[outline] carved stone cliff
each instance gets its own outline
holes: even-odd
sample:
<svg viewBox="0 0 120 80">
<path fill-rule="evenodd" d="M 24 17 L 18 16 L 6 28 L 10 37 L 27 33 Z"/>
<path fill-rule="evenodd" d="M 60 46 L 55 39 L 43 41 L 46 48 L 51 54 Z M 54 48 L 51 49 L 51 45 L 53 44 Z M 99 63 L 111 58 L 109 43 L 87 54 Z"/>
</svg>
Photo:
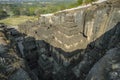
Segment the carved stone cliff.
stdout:
<svg viewBox="0 0 120 80">
<path fill-rule="evenodd" d="M 57 12 L 52 14 L 41 15 L 40 20 L 39 18 L 38 24 L 39 25 L 35 26 L 34 25 L 30 27 L 29 25 L 24 27 L 29 27 L 27 28 L 21 28 L 20 30 L 29 35 L 34 37 L 39 40 L 44 40 L 49 43 L 55 47 L 57 47 L 62 49 L 65 51 L 69 52 L 73 51 L 77 49 L 85 49 L 89 43 L 97 39 L 98 38 L 107 31 L 108 31 L 114 27 L 120 20 L 120 10 L 119 1 L 115 1 L 111 2 L 109 1 L 107 1 L 102 3 L 96 4 L 88 4 L 88 7 L 87 5 L 82 8 L 82 7 L 75 8 L 62 11 Z M 29 28 L 31 29 L 28 29 Z"/>
<path fill-rule="evenodd" d="M 119 51 L 120 43 L 120 0 L 108 0 L 100 3 L 94 3 L 83 6 L 78 6 L 80 7 L 65 10 L 61 11 L 51 14 L 41 15 L 38 21 L 34 22 L 33 23 L 29 21 L 19 26 L 19 31 L 24 34 L 27 35 L 23 40 L 22 44 L 24 48 L 22 50 L 23 55 L 24 53 L 24 57 L 30 67 L 31 70 L 37 75 L 39 79 L 46 80 L 81 80 L 100 80 L 103 78 L 99 79 L 98 77 L 100 75 L 104 78 L 103 80 L 109 80 L 115 74 L 109 75 L 109 71 L 106 70 L 105 74 L 110 76 L 111 77 L 101 75 L 100 74 L 94 71 L 96 67 L 102 63 L 101 61 L 105 61 L 103 56 L 107 55 L 106 53 L 111 53 L 115 52 L 115 54 L 119 54 L 115 51 Z M 104 67 L 100 67 L 96 68 L 101 70 L 108 69 L 104 63 Z M 105 60 L 109 60 L 110 55 L 108 54 L 108 56 Z M 99 74 L 98 75 L 98 76 L 94 76 L 95 73 Z M 112 48 L 113 52 L 109 52 Z M 113 80 L 117 80 L 116 76 Z M 115 59 L 119 61 L 118 57 Z M 100 73 L 103 73 L 103 71 L 101 72 Z M 112 70 L 111 67 L 110 70 Z M 119 73 L 118 71 L 117 74 Z"/>
</svg>

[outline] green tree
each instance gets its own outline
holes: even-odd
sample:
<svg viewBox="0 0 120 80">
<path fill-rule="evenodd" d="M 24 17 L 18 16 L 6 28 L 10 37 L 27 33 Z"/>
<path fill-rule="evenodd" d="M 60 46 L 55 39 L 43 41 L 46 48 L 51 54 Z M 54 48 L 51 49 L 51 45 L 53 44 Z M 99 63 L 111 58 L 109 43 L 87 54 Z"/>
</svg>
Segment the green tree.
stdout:
<svg viewBox="0 0 120 80">
<path fill-rule="evenodd" d="M 87 4 L 95 1 L 97 0 L 84 0 L 85 1 L 83 2 Z"/>
<path fill-rule="evenodd" d="M 8 15 L 6 11 L 0 10 L 0 19 L 4 19 L 4 18 L 8 17 Z"/>
<path fill-rule="evenodd" d="M 14 7 L 13 12 L 15 16 L 19 16 L 20 14 L 20 9 L 16 8 L 15 9 Z"/>
<path fill-rule="evenodd" d="M 77 0 L 78 4 L 82 4 L 83 2 L 83 0 L 78 0 L 78 2 Z"/>
<path fill-rule="evenodd" d="M 34 7 L 29 7 L 29 16 L 31 16 L 35 15 L 36 8 Z"/>
</svg>

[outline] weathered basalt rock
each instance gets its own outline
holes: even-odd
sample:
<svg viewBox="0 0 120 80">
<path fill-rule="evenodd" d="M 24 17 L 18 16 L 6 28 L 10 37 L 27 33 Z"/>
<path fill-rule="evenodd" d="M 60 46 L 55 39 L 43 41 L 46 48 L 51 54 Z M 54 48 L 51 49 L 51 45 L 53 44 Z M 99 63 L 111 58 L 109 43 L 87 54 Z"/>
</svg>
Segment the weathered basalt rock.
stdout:
<svg viewBox="0 0 120 80">
<path fill-rule="evenodd" d="M 31 79 L 28 74 L 27 72 L 26 72 L 22 69 L 18 69 L 18 71 L 14 73 L 14 74 L 9 77 L 9 80 L 31 80 Z"/>
<path fill-rule="evenodd" d="M 41 40 L 39 39 L 44 40 L 54 46 L 62 49 L 65 51 L 69 52 L 73 51 L 77 49 L 85 49 L 88 43 L 89 43 L 97 39 L 98 38 L 107 31 L 113 28 L 120 20 L 119 15 L 120 17 L 119 5 L 116 4 L 120 2 L 117 0 L 111 3 L 110 1 L 90 6 L 84 8 L 70 9 L 59 12 L 53 14 L 41 15 L 39 22 L 39 27 L 34 27 L 33 25 L 32 31 L 29 31 L 29 29 L 22 28 L 21 31 L 23 31 L 25 33 L 31 35 L 29 36 L 34 36 L 35 38 Z M 29 28 L 31 29 L 28 25 L 27 28 Z"/>
<path fill-rule="evenodd" d="M 104 57 L 99 60 L 93 67 L 89 73 L 86 79 L 87 80 L 119 80 L 120 78 L 120 57 L 119 59 L 120 55 L 120 48 L 116 48 L 109 50 Z"/>
<path fill-rule="evenodd" d="M 83 7 L 79 8 L 70 9 L 54 13 L 54 14 L 41 15 L 40 19 L 35 23 L 28 22 L 24 24 L 20 25 L 19 30 L 20 32 L 25 34 L 30 37 L 24 37 L 20 42 L 22 43 L 19 43 L 21 46 L 17 45 L 20 52 L 23 56 L 22 56 L 26 62 L 29 67 L 28 67 L 31 72 L 31 75 L 38 78 L 34 78 L 34 80 L 40 79 L 45 80 L 86 80 L 91 80 L 91 78 L 95 80 L 91 74 L 95 74 L 94 67 L 93 67 L 95 63 L 102 64 L 102 60 L 99 59 L 104 59 L 103 55 L 108 55 L 105 53 L 114 48 L 118 48 L 113 50 L 116 52 L 114 53 L 118 54 L 120 41 L 120 10 L 119 0 L 109 0 L 104 2 L 97 4 L 96 3 L 87 5 Z M 114 71 L 107 74 L 108 78 L 105 79 L 115 79 L 119 78 L 119 74 Z M 12 40 L 16 42 L 18 44 L 16 40 L 16 36 L 12 35 L 13 36 L 14 36 Z M 104 76 L 99 74 L 99 72 L 96 73 L 101 76 L 105 77 Z M 116 59 L 117 61 L 117 58 L 119 63 L 120 61 L 117 57 Z M 110 61 L 108 61 L 108 65 Z M 105 66 L 103 63 L 103 67 Z M 100 67 L 103 69 L 105 68 Z M 100 72 L 103 73 L 104 71 Z M 98 77 L 97 74 L 96 77 Z M 107 66 L 107 61 L 106 64 Z M 120 70 L 115 70 L 118 71 Z"/>
<path fill-rule="evenodd" d="M 14 46 L 15 42 L 12 42 L 12 38 L 13 34 L 12 36 L 13 32 L 12 34 L 7 34 L 12 31 L 5 31 L 6 28 L 4 27 L 0 27 L 0 80 L 30 80 L 32 79 L 28 78 L 30 76 L 25 74 L 28 73 L 22 69 L 26 69 L 25 68 L 24 60 L 17 55 L 18 51 L 17 53 L 16 45 L 15 44 Z M 15 38 L 15 35 L 14 36 Z"/>
</svg>

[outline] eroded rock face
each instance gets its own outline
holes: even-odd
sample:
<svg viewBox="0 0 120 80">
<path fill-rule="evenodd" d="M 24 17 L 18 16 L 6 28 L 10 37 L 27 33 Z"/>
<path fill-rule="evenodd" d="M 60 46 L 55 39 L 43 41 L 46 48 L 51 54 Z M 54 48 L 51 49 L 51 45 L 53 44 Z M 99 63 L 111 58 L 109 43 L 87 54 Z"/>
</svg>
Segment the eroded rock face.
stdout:
<svg viewBox="0 0 120 80">
<path fill-rule="evenodd" d="M 26 63 L 27 71 L 24 73 L 24 69 L 18 68 L 17 71 L 21 71 L 11 75 L 15 76 L 22 72 L 25 74 L 26 75 L 21 75 L 21 78 L 14 77 L 14 79 L 18 79 L 24 78 L 24 79 L 31 77 L 32 80 L 86 80 L 95 80 L 100 76 L 102 77 L 97 80 L 102 80 L 102 78 L 106 80 L 112 79 L 115 80 L 119 79 L 119 62 L 120 62 L 119 58 L 115 58 L 115 56 L 119 55 L 120 39 L 120 4 L 119 6 L 120 1 L 118 0 L 110 0 L 105 2 L 97 4 L 90 4 L 85 7 L 66 10 L 47 15 L 41 15 L 40 20 L 34 23 L 28 22 L 19 26 L 19 32 L 15 31 L 17 30 L 6 29 L 4 30 L 8 30 L 9 38 L 12 42 L 11 46 L 17 45 L 16 46 L 20 56 L 23 58 Z M 93 71 L 96 69 L 103 69 L 101 70 L 107 69 L 104 71 Z M 112 59 L 118 61 L 114 63 L 111 63 Z M 20 33 L 24 33 L 26 35 L 17 35 Z M 99 73 L 104 73 L 107 75 L 102 75 Z M 5 50 L 1 48 L 1 52 Z M 116 53 L 114 57 L 113 53 Z M 109 61 L 108 58 L 112 58 Z M 96 72 L 99 75 L 95 75 Z M 101 66 L 102 63 L 102 68 Z M 97 65 L 98 67 L 95 66 Z M 110 65 L 112 66 L 107 66 Z"/>
<path fill-rule="evenodd" d="M 24 70 L 22 70 L 26 68 L 25 67 L 24 60 L 17 55 L 18 52 L 17 51 L 16 47 L 15 42 L 12 42 L 12 40 L 14 40 L 12 36 L 13 32 L 12 34 L 8 34 L 12 31 L 9 31 L 10 29 L 8 31 L 4 30 L 8 28 L 2 27 L 0 27 L 0 80 L 31 80 L 29 76 L 28 74 L 27 76 L 27 72 Z"/>
<path fill-rule="evenodd" d="M 89 44 L 87 48 L 83 59 L 78 65 L 79 66 L 75 66 L 73 69 L 73 70 L 77 77 L 79 74 L 79 78 L 80 76 L 84 78 L 84 76 L 87 77 L 84 75 L 83 77 L 83 72 L 84 74 L 88 73 L 89 71 L 96 62 L 106 54 L 106 52 L 113 48 L 115 48 L 119 47 L 120 41 L 119 39 L 116 39 L 120 37 L 120 32 L 119 34 L 120 27 L 120 23 L 118 23 L 114 28 L 107 32 L 102 36 L 95 41 Z M 94 44 L 94 48 L 93 46 Z"/>
<path fill-rule="evenodd" d="M 18 71 L 17 71 L 12 75 L 9 77 L 9 80 L 31 80 L 31 79 L 28 74 L 27 72 L 26 72 L 22 69 L 18 69 Z"/>
<path fill-rule="evenodd" d="M 119 41 L 120 35 L 120 22 L 120 4 L 119 6 L 120 1 L 118 0 L 109 0 L 98 4 L 94 3 L 92 5 L 90 4 L 83 7 L 80 7 L 66 10 L 57 12 L 53 14 L 49 14 L 43 15 L 42 14 L 36 25 L 34 23 L 30 26 L 26 26 L 32 24 L 30 23 L 26 23 L 21 25 L 19 29 L 22 32 L 30 36 L 35 38 L 37 47 L 37 53 L 39 56 L 38 60 L 39 72 L 40 70 L 39 74 L 45 73 L 41 76 L 45 76 L 43 77 L 46 78 L 46 75 L 51 75 L 53 79 L 57 80 L 61 80 L 62 76 L 64 78 L 62 80 L 71 80 L 76 79 L 85 80 L 86 77 L 88 73 L 92 67 L 100 58 L 104 56 L 107 51 L 111 49 L 116 47 L 120 40 Z M 41 41 L 45 41 L 42 44 Z"/>
<path fill-rule="evenodd" d="M 116 48 L 109 50 L 104 57 L 99 60 L 94 66 L 89 73 L 86 79 L 87 80 L 119 80 L 120 78 L 120 57 L 119 59 L 120 55 L 120 48 Z"/>
<path fill-rule="evenodd" d="M 20 30 L 29 35 L 34 37 L 39 40 L 44 40 L 49 43 L 55 47 L 61 48 L 63 50 L 69 52 L 73 51 L 77 49 L 85 49 L 89 43 L 95 40 L 105 33 L 107 31 L 108 31 L 114 27 L 120 20 L 120 11 L 119 7 L 120 7 L 117 3 L 119 3 L 119 0 L 115 0 L 117 1 L 111 2 L 110 1 L 101 3 L 100 4 L 96 4 L 89 6 L 81 8 L 70 9 L 59 12 L 57 12 L 53 14 L 41 15 L 40 20 L 37 22 L 39 23 L 38 26 L 33 25 L 29 26 L 26 25 L 24 29 L 22 27 Z M 28 24 L 29 25 L 32 23 Z M 28 29 L 29 28 L 31 29 Z"/>
</svg>

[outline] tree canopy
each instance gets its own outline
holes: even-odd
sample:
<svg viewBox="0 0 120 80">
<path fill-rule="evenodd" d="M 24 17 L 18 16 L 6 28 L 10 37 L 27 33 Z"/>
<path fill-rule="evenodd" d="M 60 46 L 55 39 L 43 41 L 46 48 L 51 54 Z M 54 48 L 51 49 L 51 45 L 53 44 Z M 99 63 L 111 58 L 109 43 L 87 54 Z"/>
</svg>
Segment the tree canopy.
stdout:
<svg viewBox="0 0 120 80">
<path fill-rule="evenodd" d="M 4 19 L 4 18 L 8 17 L 8 15 L 6 11 L 2 10 L 0 10 L 0 19 Z"/>
<path fill-rule="evenodd" d="M 83 3 L 87 4 L 95 1 L 97 0 L 77 0 L 78 4 L 85 4 Z"/>
</svg>

